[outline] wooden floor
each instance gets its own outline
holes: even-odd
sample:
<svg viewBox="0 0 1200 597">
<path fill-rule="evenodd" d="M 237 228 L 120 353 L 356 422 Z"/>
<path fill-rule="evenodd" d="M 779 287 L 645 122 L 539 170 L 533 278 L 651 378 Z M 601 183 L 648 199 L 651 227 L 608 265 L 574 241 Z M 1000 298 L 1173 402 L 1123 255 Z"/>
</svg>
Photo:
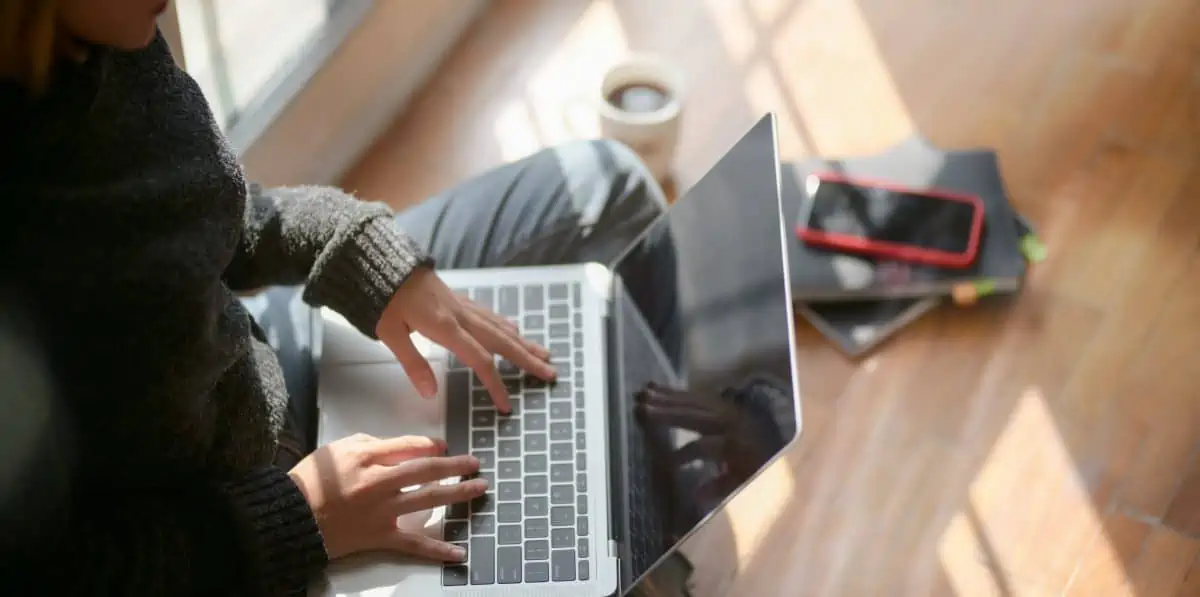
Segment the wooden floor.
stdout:
<svg viewBox="0 0 1200 597">
<path fill-rule="evenodd" d="M 1051 250 L 1022 297 L 1008 309 L 943 310 L 921 321 L 863 363 L 847 362 L 805 325 L 799 325 L 799 356 L 805 420 L 802 442 L 731 506 L 726 524 L 712 527 L 737 538 L 738 554 L 696 554 L 695 597 L 734 596 L 1200 596 L 1200 106 L 1200 2 L 1189 0 L 497 0 L 406 115 L 344 182 L 366 196 L 405 205 L 483 169 L 561 140 L 595 134 L 595 122 L 578 101 L 579 90 L 610 61 L 629 49 L 658 51 L 676 59 L 691 79 L 678 172 L 685 189 L 767 109 L 779 113 L 784 157 L 868 153 L 918 130 L 945 147 L 996 147 L 1017 206 L 1039 227 Z"/>
</svg>

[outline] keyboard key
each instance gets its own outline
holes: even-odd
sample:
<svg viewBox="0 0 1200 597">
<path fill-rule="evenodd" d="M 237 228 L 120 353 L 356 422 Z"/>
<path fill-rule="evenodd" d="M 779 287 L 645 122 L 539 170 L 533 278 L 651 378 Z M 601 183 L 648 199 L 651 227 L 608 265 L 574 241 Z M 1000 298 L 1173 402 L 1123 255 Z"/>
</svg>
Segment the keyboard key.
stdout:
<svg viewBox="0 0 1200 597">
<path fill-rule="evenodd" d="M 585 474 L 581 473 L 576 475 L 576 491 L 580 493 L 584 493 L 588 491 L 587 482 L 587 478 Z"/>
<path fill-rule="evenodd" d="M 576 329 L 582 328 L 582 314 L 577 312 L 572 316 L 573 323 Z M 582 344 L 581 342 L 576 344 Z"/>
<path fill-rule="evenodd" d="M 569 441 L 572 436 L 571 423 L 567 422 L 555 422 L 550 425 L 550 439 L 553 441 Z M 481 446 L 485 448 L 489 446 Z"/>
<path fill-rule="evenodd" d="M 569 362 L 563 361 L 557 361 L 552 363 L 556 372 L 557 379 L 566 379 L 570 377 L 572 373 L 572 368 Z"/>
<path fill-rule="evenodd" d="M 575 554 L 574 550 L 559 550 L 557 549 L 553 551 L 551 561 L 551 577 L 554 582 L 560 582 L 575 581 L 577 572 Z"/>
<path fill-rule="evenodd" d="M 569 324 L 563 323 L 551 323 L 548 327 L 547 331 L 548 335 L 551 340 L 564 340 L 570 337 L 570 328 Z"/>
<path fill-rule="evenodd" d="M 468 567 L 460 565 L 446 566 L 443 568 L 442 579 L 443 586 L 463 586 L 468 584 Z"/>
<path fill-rule="evenodd" d="M 548 479 L 545 475 L 529 475 L 525 477 L 525 485 L 526 493 L 530 495 L 543 495 L 547 493 L 549 484 Z"/>
<path fill-rule="evenodd" d="M 447 373 L 445 386 L 447 417 L 447 444 L 449 453 L 455 455 L 469 453 L 469 427 L 465 418 L 469 416 L 470 378 L 469 373 L 452 371 Z"/>
<path fill-rule="evenodd" d="M 556 550 L 560 548 L 573 548 L 576 542 L 575 529 L 567 527 L 553 528 L 551 534 L 551 547 Z"/>
<path fill-rule="evenodd" d="M 493 512 L 495 508 L 495 500 L 493 492 L 489 492 L 471 500 L 470 505 L 471 512 L 476 514 Z"/>
<path fill-rule="evenodd" d="M 560 300 L 564 301 L 569 299 L 569 287 L 565 284 L 558 283 L 552 284 L 548 287 L 547 293 L 550 300 Z"/>
<path fill-rule="evenodd" d="M 590 576 L 590 568 L 587 561 L 581 560 L 577 563 L 578 567 L 578 580 L 583 581 L 589 580 Z"/>
<path fill-rule="evenodd" d="M 521 492 L 521 483 L 516 481 L 499 482 L 497 493 L 497 499 L 500 501 L 520 501 L 522 497 Z"/>
<path fill-rule="evenodd" d="M 475 407 L 482 407 L 484 408 L 493 406 L 493 402 L 490 395 L 486 390 L 480 389 L 476 389 L 471 391 L 471 404 Z"/>
<path fill-rule="evenodd" d="M 561 381 L 551 388 L 550 393 L 550 397 L 553 399 L 562 399 L 571 398 L 572 394 L 572 387 L 570 381 Z"/>
<path fill-rule="evenodd" d="M 470 585 L 489 585 L 495 583 L 495 539 L 491 537 L 472 537 L 470 544 L 470 560 L 469 564 L 470 572 Z"/>
<path fill-rule="evenodd" d="M 523 388 L 522 381 L 519 379 L 508 378 L 503 380 L 503 384 L 510 397 L 514 395 L 520 395 Z"/>
<path fill-rule="evenodd" d="M 584 429 L 586 426 L 585 417 L 585 413 L 582 409 L 576 412 L 575 419 L 576 429 Z"/>
<path fill-rule="evenodd" d="M 491 429 L 475 430 L 471 434 L 471 444 L 473 448 L 482 449 L 493 448 L 495 445 L 495 433 Z M 447 425 L 447 432 L 453 432 L 455 425 Z"/>
<path fill-rule="evenodd" d="M 546 516 L 548 513 L 548 498 L 544 496 L 532 496 L 525 499 L 524 515 L 527 517 L 535 517 Z"/>
<path fill-rule="evenodd" d="M 550 496 L 550 501 L 552 505 L 560 505 L 569 504 L 574 501 L 574 492 L 571 485 L 555 485 L 551 487 Z"/>
<path fill-rule="evenodd" d="M 582 451 L 586 449 L 586 441 L 584 433 L 581 432 L 576 434 L 575 443 L 576 450 Z"/>
<path fill-rule="evenodd" d="M 587 536 L 589 533 L 589 519 L 584 516 L 578 516 L 576 522 L 576 529 L 577 533 L 581 536 Z"/>
<path fill-rule="evenodd" d="M 469 502 L 459 502 L 449 505 L 446 510 L 445 518 L 449 520 L 454 519 L 465 519 L 469 517 Z"/>
<path fill-rule="evenodd" d="M 578 540 L 577 545 L 578 557 L 583 558 L 589 557 L 589 545 L 587 539 L 582 538 Z"/>
<path fill-rule="evenodd" d="M 524 525 L 525 537 L 529 539 L 543 539 L 549 536 L 549 532 L 550 526 L 547 518 L 543 517 L 531 518 L 524 521 Z"/>
<path fill-rule="evenodd" d="M 571 353 L 571 345 L 565 342 L 552 342 L 548 348 L 551 354 L 551 359 L 561 359 L 568 358 Z"/>
<path fill-rule="evenodd" d="M 443 527 L 443 534 L 444 540 L 449 542 L 466 541 L 469 536 L 469 531 L 467 522 L 463 521 L 447 521 Z"/>
<path fill-rule="evenodd" d="M 556 462 L 570 461 L 575 453 L 571 443 L 569 442 L 555 442 L 551 444 L 550 453 L 550 460 Z"/>
<path fill-rule="evenodd" d="M 524 398 L 526 411 L 534 411 L 546 409 L 547 399 L 546 392 L 542 391 L 527 392 Z"/>
<path fill-rule="evenodd" d="M 495 533 L 495 516 L 490 515 L 475 515 L 470 520 L 470 531 L 472 536 L 481 535 L 489 535 Z"/>
<path fill-rule="evenodd" d="M 500 584 L 511 584 L 520 583 L 522 578 L 523 564 L 521 549 L 518 545 L 513 547 L 501 547 L 498 551 L 496 557 L 497 577 Z"/>
<path fill-rule="evenodd" d="M 513 419 L 507 419 L 500 421 L 498 432 L 499 437 L 521 437 L 521 430 L 520 419 Z"/>
<path fill-rule="evenodd" d="M 570 312 L 568 306 L 564 304 L 554 304 L 549 307 L 548 312 L 549 318 L 555 320 L 564 320 L 568 318 Z"/>
<path fill-rule="evenodd" d="M 530 562 L 525 565 L 524 583 L 544 583 L 549 581 L 549 565 L 545 562 Z"/>
<path fill-rule="evenodd" d="M 547 427 L 547 415 L 544 413 L 527 413 L 525 418 L 526 430 L 531 431 L 545 431 Z"/>
<path fill-rule="evenodd" d="M 493 289 L 489 287 L 483 287 L 479 288 L 476 288 L 472 298 L 476 303 L 481 305 L 490 310 L 494 310 L 495 308 L 494 302 L 495 298 Z"/>
<path fill-rule="evenodd" d="M 543 309 L 544 303 L 543 287 L 539 284 L 531 284 L 524 287 L 523 291 L 524 297 L 524 309 L 527 311 L 534 311 Z"/>
<path fill-rule="evenodd" d="M 551 509 L 550 521 L 553 526 L 569 526 L 575 523 L 575 514 L 573 506 L 556 506 Z"/>
<path fill-rule="evenodd" d="M 520 545 L 523 539 L 521 531 L 521 526 L 518 524 L 499 525 L 497 532 L 497 538 L 499 545 Z"/>
<path fill-rule="evenodd" d="M 514 460 L 504 460 L 499 463 L 497 471 L 497 477 L 502 480 L 511 480 L 520 479 L 522 474 L 520 461 Z"/>
<path fill-rule="evenodd" d="M 551 420 L 571 419 L 574 411 L 572 403 L 564 401 L 552 401 L 550 404 L 549 415 Z"/>
<path fill-rule="evenodd" d="M 472 425 L 476 427 L 491 427 L 495 425 L 495 416 L 496 414 L 494 410 L 488 410 L 476 409 L 472 414 Z"/>
<path fill-rule="evenodd" d="M 579 514 L 584 515 L 588 514 L 588 503 L 586 495 L 579 495 L 576 500 L 576 508 Z"/>
<path fill-rule="evenodd" d="M 499 314 L 510 317 L 519 315 L 520 309 L 518 288 L 513 286 L 504 286 L 499 289 L 497 311 Z"/>
<path fill-rule="evenodd" d="M 531 375 L 527 375 L 522 378 L 523 388 L 526 391 L 545 388 L 550 384 L 546 381 Z"/>
<path fill-rule="evenodd" d="M 547 447 L 547 436 L 543 433 L 528 433 L 524 438 L 524 447 L 527 452 L 538 452 L 545 451 Z"/>
<path fill-rule="evenodd" d="M 470 452 L 480 461 L 480 470 L 489 470 L 494 468 L 496 460 L 495 452 L 491 450 L 477 450 Z"/>
<path fill-rule="evenodd" d="M 524 462 L 524 468 L 527 473 L 545 473 L 548 467 L 546 454 L 530 454 L 525 457 Z"/>
<path fill-rule="evenodd" d="M 581 305 L 581 286 L 578 282 L 571 285 L 571 293 L 572 303 L 574 307 L 578 309 Z"/>
<path fill-rule="evenodd" d="M 585 452 L 580 452 L 576 454 L 576 470 L 583 471 L 587 469 L 587 456 Z"/>
<path fill-rule="evenodd" d="M 539 346 L 543 346 L 546 344 L 546 340 L 544 334 L 540 333 L 529 333 L 527 334 L 523 332 L 522 336 L 532 343 Z"/>
<path fill-rule="evenodd" d="M 518 503 L 502 503 L 497 506 L 497 519 L 499 523 L 515 523 L 522 521 L 522 505 Z"/>
<path fill-rule="evenodd" d="M 575 367 L 583 367 L 584 363 L 583 351 L 575 351 L 573 359 L 573 363 Z"/>
<path fill-rule="evenodd" d="M 573 479 L 573 466 L 569 463 L 557 463 L 551 465 L 550 479 L 551 483 L 570 483 Z"/>
<path fill-rule="evenodd" d="M 544 561 L 549 559 L 550 555 L 550 549 L 548 540 L 530 540 L 525 543 L 524 550 L 526 560 L 537 561 Z"/>
<path fill-rule="evenodd" d="M 511 377 L 519 376 L 521 373 L 517 366 L 506 359 L 500 359 L 497 369 L 502 376 Z"/>
<path fill-rule="evenodd" d="M 520 440 L 512 439 L 504 439 L 499 442 L 499 458 L 519 458 L 521 454 L 521 449 Z"/>
<path fill-rule="evenodd" d="M 522 329 L 534 331 L 541 331 L 545 326 L 545 318 L 539 314 L 531 314 L 524 317 Z"/>
</svg>

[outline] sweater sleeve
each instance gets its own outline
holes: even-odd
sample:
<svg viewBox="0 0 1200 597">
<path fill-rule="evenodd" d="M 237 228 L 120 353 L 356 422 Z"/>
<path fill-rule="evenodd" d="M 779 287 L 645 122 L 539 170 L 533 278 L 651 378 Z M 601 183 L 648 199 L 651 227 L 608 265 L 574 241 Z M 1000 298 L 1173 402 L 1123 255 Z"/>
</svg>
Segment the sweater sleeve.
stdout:
<svg viewBox="0 0 1200 597">
<path fill-rule="evenodd" d="M 306 284 L 304 299 L 315 306 L 327 306 L 342 314 L 364 334 L 374 338 L 376 323 L 393 294 L 416 268 L 433 264 L 431 257 L 410 238 L 395 228 L 392 211 L 385 204 L 365 202 L 332 187 L 312 186 L 264 188 L 257 185 L 250 185 L 246 206 L 245 226 L 236 256 L 225 272 L 226 283 L 234 290 L 243 290 L 276 284 Z"/>
</svg>

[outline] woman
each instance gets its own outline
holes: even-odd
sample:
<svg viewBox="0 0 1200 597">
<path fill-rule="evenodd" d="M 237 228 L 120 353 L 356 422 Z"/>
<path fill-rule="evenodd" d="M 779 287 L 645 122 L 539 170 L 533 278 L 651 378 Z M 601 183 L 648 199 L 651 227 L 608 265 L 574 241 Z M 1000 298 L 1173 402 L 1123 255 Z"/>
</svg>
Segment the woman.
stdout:
<svg viewBox="0 0 1200 597">
<path fill-rule="evenodd" d="M 235 293 L 270 285 L 303 285 L 305 302 L 336 309 L 363 332 L 386 343 L 424 395 L 436 393 L 435 377 L 408 337 L 416 331 L 444 345 L 476 370 L 503 411 L 507 398 L 491 360 L 499 354 L 536 376 L 551 378 L 546 349 L 529 343 L 504 319 L 453 294 L 432 272 L 433 263 L 452 268 L 612 259 L 663 209 L 662 193 L 628 149 L 609 142 L 580 142 L 548 150 L 493 171 L 395 217 L 389 210 L 326 187 L 263 189 L 247 183 L 194 81 L 176 67 L 154 23 L 164 0 L 5 0 L 0 11 L 0 115 L 3 281 L 0 356 L 6 358 L 2 483 L 4 568 L 31 575 L 39 594 L 202 595 L 296 595 L 333 558 L 364 550 L 388 549 L 446 561 L 464 557 L 448 544 L 402 534 L 394 527 L 397 515 L 476 497 L 486 489 L 481 479 L 401 493 L 399 488 L 474 472 L 479 464 L 469 456 L 446 456 L 442 442 L 425 437 L 351 438 L 323 447 L 292 466 L 278 442 L 289 433 L 287 395 L 277 359 Z M 300 452 L 311 448 L 311 439 L 299 438 Z"/>
</svg>

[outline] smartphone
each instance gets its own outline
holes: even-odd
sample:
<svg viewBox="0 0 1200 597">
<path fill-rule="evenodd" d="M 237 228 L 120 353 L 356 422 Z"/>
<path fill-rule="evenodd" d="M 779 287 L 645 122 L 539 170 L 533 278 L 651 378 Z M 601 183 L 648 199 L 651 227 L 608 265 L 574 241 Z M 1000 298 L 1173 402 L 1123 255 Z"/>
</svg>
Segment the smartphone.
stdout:
<svg viewBox="0 0 1200 597">
<path fill-rule="evenodd" d="M 978 252 L 984 219 L 984 204 L 977 196 L 932 189 L 916 189 L 888 183 L 844 176 L 832 173 L 815 173 L 805 179 L 806 200 L 801 207 L 796 232 L 804 243 L 837 251 L 948 268 L 965 268 L 973 263 Z"/>
</svg>

